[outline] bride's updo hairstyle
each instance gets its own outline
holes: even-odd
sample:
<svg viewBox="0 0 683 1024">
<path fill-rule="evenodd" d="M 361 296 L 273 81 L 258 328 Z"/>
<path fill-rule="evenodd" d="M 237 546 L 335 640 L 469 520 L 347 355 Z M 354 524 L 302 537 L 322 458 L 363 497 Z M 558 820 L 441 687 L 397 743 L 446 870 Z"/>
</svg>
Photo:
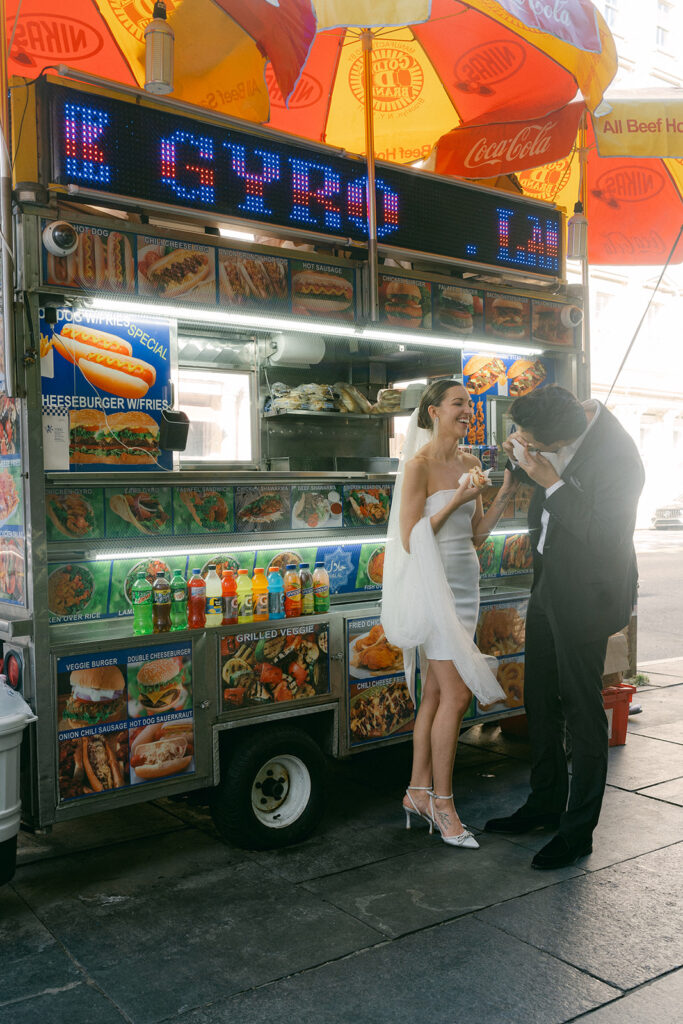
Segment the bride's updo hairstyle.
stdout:
<svg viewBox="0 0 683 1024">
<path fill-rule="evenodd" d="M 447 391 L 454 387 L 463 387 L 462 382 L 454 379 L 439 379 L 428 386 L 422 394 L 418 410 L 417 426 L 423 429 L 433 430 L 433 422 L 428 411 L 430 406 L 440 406 Z"/>
</svg>

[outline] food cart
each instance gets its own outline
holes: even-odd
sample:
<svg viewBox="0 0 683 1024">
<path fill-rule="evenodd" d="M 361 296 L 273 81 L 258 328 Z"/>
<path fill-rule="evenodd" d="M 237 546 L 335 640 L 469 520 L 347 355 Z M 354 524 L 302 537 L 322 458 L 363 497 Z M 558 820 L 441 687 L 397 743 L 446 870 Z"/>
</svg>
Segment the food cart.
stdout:
<svg viewBox="0 0 683 1024">
<path fill-rule="evenodd" d="M 409 739 L 414 715 L 399 650 L 387 642 L 379 624 L 384 545 L 400 432 L 415 402 L 409 382 L 462 374 L 476 404 L 469 444 L 494 468 L 513 397 L 552 380 L 582 392 L 581 301 L 564 282 L 562 215 L 552 206 L 386 164 L 377 165 L 378 320 L 370 319 L 364 163 L 330 149 L 92 79 L 48 77 L 12 86 L 14 179 L 15 348 L 6 352 L 15 386 L 1 401 L 0 625 L 5 671 L 38 715 L 23 744 L 22 799 L 25 825 L 34 829 L 126 804 L 208 788 L 215 822 L 225 839 L 256 848 L 293 843 L 314 829 L 323 807 L 323 760 Z M 137 575 L 220 567 L 252 569 L 318 561 L 330 572 L 330 613 L 284 620 L 133 636 L 132 585 Z M 523 708 L 524 617 L 532 564 L 525 525 L 528 495 L 520 491 L 480 553 L 483 591 L 477 643 L 498 658 L 506 702 L 469 708 L 465 723 L 520 714 Z M 185 450 L 173 450 L 171 408 L 186 412 L 191 426 Z M 495 468 L 484 501 L 491 500 L 503 472 Z"/>
</svg>

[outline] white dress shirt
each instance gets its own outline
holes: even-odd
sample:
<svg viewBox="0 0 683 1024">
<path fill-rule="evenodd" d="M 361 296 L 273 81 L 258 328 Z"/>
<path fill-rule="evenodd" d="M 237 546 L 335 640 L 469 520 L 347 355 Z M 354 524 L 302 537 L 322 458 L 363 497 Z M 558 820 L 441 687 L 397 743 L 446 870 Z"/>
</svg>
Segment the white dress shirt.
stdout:
<svg viewBox="0 0 683 1024">
<path fill-rule="evenodd" d="M 600 405 L 597 401 L 590 400 L 582 404 L 587 413 L 593 413 L 592 418 L 589 422 L 585 431 L 572 443 L 561 448 L 556 452 L 543 452 L 539 453 L 548 460 L 560 476 L 571 461 L 583 442 L 588 432 L 596 421 L 600 411 Z M 541 517 L 541 533 L 537 547 L 537 551 L 542 555 L 544 548 L 550 515 L 548 510 L 544 507 Z M 545 490 L 545 496 L 548 497 L 565 484 L 561 478 Z"/>
</svg>

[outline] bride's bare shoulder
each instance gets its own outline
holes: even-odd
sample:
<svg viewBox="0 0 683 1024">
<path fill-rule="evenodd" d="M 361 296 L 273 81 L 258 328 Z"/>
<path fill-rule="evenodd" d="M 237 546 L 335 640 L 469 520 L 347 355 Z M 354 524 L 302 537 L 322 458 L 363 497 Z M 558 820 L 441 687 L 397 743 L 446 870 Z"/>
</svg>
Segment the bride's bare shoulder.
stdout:
<svg viewBox="0 0 683 1024">
<path fill-rule="evenodd" d="M 421 451 L 406 462 L 405 467 L 406 475 L 413 480 L 426 478 L 428 474 L 430 460 L 428 454 Z"/>
</svg>

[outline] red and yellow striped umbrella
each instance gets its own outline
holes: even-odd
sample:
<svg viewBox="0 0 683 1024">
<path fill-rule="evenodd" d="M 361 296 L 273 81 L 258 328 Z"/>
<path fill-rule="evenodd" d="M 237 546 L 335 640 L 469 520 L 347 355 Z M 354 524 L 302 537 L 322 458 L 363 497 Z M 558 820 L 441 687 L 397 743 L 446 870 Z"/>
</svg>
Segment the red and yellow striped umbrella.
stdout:
<svg viewBox="0 0 683 1024">
<path fill-rule="evenodd" d="M 569 0 L 542 4 L 523 0 L 314 0 L 319 29 L 300 79 L 287 108 L 274 79 L 270 78 L 271 126 L 357 153 L 366 152 L 364 116 L 366 93 L 363 65 L 362 30 L 351 26 L 369 26 L 372 34 L 372 97 L 375 157 L 399 162 L 412 162 L 427 156 L 438 137 L 459 124 L 494 120 L 503 121 L 541 116 L 568 103 L 580 92 L 591 111 L 597 106 L 617 67 L 616 51 L 607 25 L 589 0 Z"/>
</svg>

